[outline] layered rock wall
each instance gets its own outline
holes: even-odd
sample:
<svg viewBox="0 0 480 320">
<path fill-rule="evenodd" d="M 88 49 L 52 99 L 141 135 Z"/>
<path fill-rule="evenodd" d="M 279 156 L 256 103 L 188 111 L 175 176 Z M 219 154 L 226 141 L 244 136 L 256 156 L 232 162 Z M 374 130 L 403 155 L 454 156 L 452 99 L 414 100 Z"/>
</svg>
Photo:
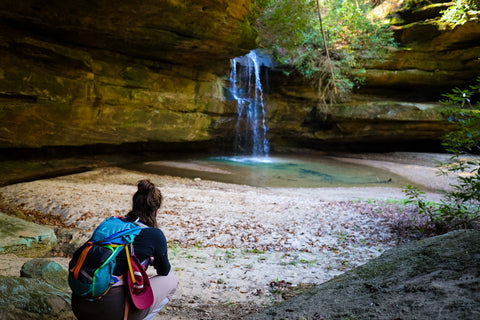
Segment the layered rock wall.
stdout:
<svg viewBox="0 0 480 320">
<path fill-rule="evenodd" d="M 371 13 L 372 18 L 388 21 L 398 46 L 388 50 L 384 59 L 359 60 L 359 68 L 352 70 L 352 75 L 365 80 L 350 101 L 339 104 L 327 105 L 319 98 L 316 90 L 302 79 L 294 79 L 277 74 L 273 76 L 272 92 L 266 100 L 272 144 L 278 146 L 289 142 L 315 148 L 345 148 L 361 151 L 373 147 L 379 150 L 429 150 L 442 151 L 441 138 L 453 128 L 441 112 L 442 106 L 439 101 L 444 93 L 450 92 L 455 87 L 468 88 L 480 74 L 480 27 L 479 12 L 469 12 L 469 22 L 457 25 L 441 21 L 442 12 L 454 4 L 437 0 L 432 2 L 387 0 Z"/>
<path fill-rule="evenodd" d="M 392 48 L 385 59 L 366 61 L 358 75 L 365 77 L 365 88 L 374 89 L 376 95 L 386 91 L 389 95 L 401 94 L 405 99 L 424 100 L 438 100 L 439 96 L 455 87 L 465 87 L 472 83 L 480 73 L 480 12 L 468 12 L 468 22 L 456 25 L 442 20 L 443 11 L 449 8 L 453 3 L 439 0 L 433 1 L 406 1 L 387 0 L 372 12 L 372 17 L 379 19 L 384 19 L 388 22 L 398 44 L 398 48 Z"/>
<path fill-rule="evenodd" d="M 72 1 L 4 0 L 0 6 L 0 149 L 34 148 L 64 146 L 121 145 L 149 142 L 174 145 L 225 140 L 235 132 L 236 101 L 229 101 L 227 77 L 231 58 L 243 55 L 256 46 L 256 32 L 252 26 L 254 14 L 249 0 L 201 0 L 179 1 L 129 0 L 118 3 L 110 0 L 94 1 Z M 389 144 L 393 150 L 400 144 L 414 144 L 418 141 L 438 141 L 449 129 L 433 101 L 437 101 L 440 93 L 473 80 L 480 72 L 480 24 L 473 18 L 466 24 L 454 27 L 439 23 L 439 12 L 446 4 L 423 5 L 421 1 L 411 4 L 392 0 L 393 9 L 384 10 L 384 16 L 390 17 L 400 47 L 392 50 L 385 60 L 365 61 L 365 86 L 362 91 L 363 96 L 348 103 L 324 108 L 313 89 L 302 80 L 273 75 L 271 90 L 265 94 L 266 121 L 273 151 L 285 144 L 319 147 L 329 144 Z"/>
<path fill-rule="evenodd" d="M 250 4 L 249 0 L 143 1 L 49 1 L 22 0 L 18 1 L 2 1 L 0 12 L 0 148 L 35 148 L 45 146 L 72 146 L 152 141 L 161 142 L 175 142 L 211 140 L 211 129 L 221 123 L 221 118 L 234 112 L 223 96 L 223 75 L 228 73 L 229 59 L 246 53 L 255 46 L 255 32 L 249 23 Z"/>
<path fill-rule="evenodd" d="M 322 104 L 316 97 L 316 91 L 306 85 L 299 87 L 288 80 L 275 83 L 278 92 L 267 95 L 266 102 L 271 143 L 279 150 L 296 146 L 327 150 L 358 151 L 396 151 L 400 150 L 423 151 L 441 151 L 441 138 L 453 128 L 441 111 L 443 107 L 439 102 L 412 102 L 372 96 L 357 95 L 347 102 L 330 105 Z"/>
</svg>

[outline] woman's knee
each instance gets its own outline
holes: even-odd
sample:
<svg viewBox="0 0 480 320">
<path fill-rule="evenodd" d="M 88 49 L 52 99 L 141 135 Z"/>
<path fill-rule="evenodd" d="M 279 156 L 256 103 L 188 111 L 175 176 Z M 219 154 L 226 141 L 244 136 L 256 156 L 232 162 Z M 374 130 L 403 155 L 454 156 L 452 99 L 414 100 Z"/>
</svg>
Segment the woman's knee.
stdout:
<svg viewBox="0 0 480 320">
<path fill-rule="evenodd" d="M 178 284 L 178 279 L 174 273 L 170 272 L 167 276 L 155 276 L 149 279 L 156 298 L 161 298 L 163 301 L 163 298 L 167 298 L 170 300 L 176 291 Z"/>
</svg>

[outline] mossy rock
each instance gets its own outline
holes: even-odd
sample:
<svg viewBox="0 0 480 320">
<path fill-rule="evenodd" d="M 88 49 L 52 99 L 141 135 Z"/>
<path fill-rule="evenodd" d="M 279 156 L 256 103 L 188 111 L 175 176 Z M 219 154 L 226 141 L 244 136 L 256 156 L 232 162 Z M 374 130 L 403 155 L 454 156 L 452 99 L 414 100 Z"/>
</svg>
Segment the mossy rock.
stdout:
<svg viewBox="0 0 480 320">
<path fill-rule="evenodd" d="M 379 257 L 362 266 L 347 272 L 307 292 L 268 309 L 260 314 L 254 315 L 246 319 L 354 319 L 358 320 L 369 319 L 400 319 L 404 320 L 423 319 L 463 319 L 467 320 L 480 318 L 480 275 L 478 267 L 480 263 L 480 230 L 461 230 L 400 246 L 387 251 Z"/>
<path fill-rule="evenodd" d="M 59 320 L 74 319 L 70 304 L 70 293 L 65 291 L 60 290 L 40 280 L 27 278 L 0 276 L 0 319 L 5 320 L 16 320 L 20 319 L 25 320 L 35 319 L 48 320 Z"/>
<path fill-rule="evenodd" d="M 24 264 L 21 269 L 21 277 L 32 278 L 42 280 L 60 290 L 68 292 L 69 288 L 68 281 L 68 270 L 57 262 L 45 259 L 32 259 Z"/>
<path fill-rule="evenodd" d="M 0 253 L 14 253 L 21 256 L 38 257 L 45 255 L 56 244 L 57 240 L 54 230 L 46 226 L 40 225 L 1 213 L 0 214 Z"/>
</svg>

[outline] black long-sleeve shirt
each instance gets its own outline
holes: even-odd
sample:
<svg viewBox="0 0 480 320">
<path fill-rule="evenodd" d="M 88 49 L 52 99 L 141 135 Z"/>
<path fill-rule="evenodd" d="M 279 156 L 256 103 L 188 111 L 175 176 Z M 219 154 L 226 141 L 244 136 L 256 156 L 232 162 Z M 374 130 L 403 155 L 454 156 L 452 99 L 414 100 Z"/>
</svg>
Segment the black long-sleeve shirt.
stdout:
<svg viewBox="0 0 480 320">
<path fill-rule="evenodd" d="M 158 275 L 164 276 L 169 274 L 171 267 L 168 259 L 167 248 L 167 241 L 165 235 L 160 229 L 154 228 L 144 228 L 135 238 L 133 245 L 135 255 L 141 262 L 150 259 L 149 265 L 153 265 L 156 270 Z M 122 250 L 116 258 L 116 265 L 114 271 L 114 275 L 119 276 L 125 274 L 128 269 L 125 250 Z"/>
</svg>

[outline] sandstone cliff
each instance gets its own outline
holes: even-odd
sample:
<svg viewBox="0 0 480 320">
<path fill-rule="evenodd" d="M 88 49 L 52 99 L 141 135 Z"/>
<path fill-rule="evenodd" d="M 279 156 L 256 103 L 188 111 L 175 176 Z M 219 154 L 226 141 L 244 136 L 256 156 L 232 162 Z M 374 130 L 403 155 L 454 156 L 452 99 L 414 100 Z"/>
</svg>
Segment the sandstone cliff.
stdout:
<svg viewBox="0 0 480 320">
<path fill-rule="evenodd" d="M 0 148 L 91 145 L 100 143 L 111 144 L 152 141 L 171 142 L 199 141 L 211 138 L 209 131 L 221 115 L 233 113 L 224 102 L 222 76 L 228 72 L 230 58 L 244 54 L 254 47 L 256 34 L 249 21 L 250 0 L 151 1 L 49 1 L 21 0 L 17 1 L 2 1 L 0 8 Z"/>
<path fill-rule="evenodd" d="M 3 0 L 0 9 L 0 150 L 64 146 L 116 145 L 154 143 L 182 146 L 190 143 L 212 145 L 233 135 L 236 115 L 236 102 L 227 97 L 230 58 L 243 55 L 256 47 L 256 31 L 252 26 L 255 14 L 250 0 L 132 1 L 71 1 Z M 448 4 L 425 5 L 422 1 L 413 3 L 393 0 L 378 8 L 393 24 L 400 45 L 383 61 L 365 61 L 363 96 L 350 102 L 327 109 L 322 108 L 314 91 L 298 79 L 285 79 L 272 74 L 271 90 L 265 94 L 266 119 L 273 151 L 285 145 L 321 148 L 343 144 L 388 146 L 390 150 L 407 149 L 437 143 L 449 128 L 433 102 L 446 90 L 472 81 L 480 72 L 480 25 L 474 16 L 467 24 L 454 27 L 439 22 L 439 10 Z M 393 8 L 384 8 L 388 4 L 394 4 Z"/>
<path fill-rule="evenodd" d="M 398 46 L 390 49 L 384 59 L 365 59 L 359 62 L 359 68 L 352 71 L 352 75 L 363 78 L 364 82 L 350 101 L 326 107 L 318 97 L 316 91 L 302 80 L 288 78 L 278 74 L 273 77 L 276 82 L 271 86 L 276 89 L 268 97 L 270 134 L 273 139 L 272 144 L 277 145 L 294 143 L 315 148 L 336 148 L 344 146 L 349 150 L 361 151 L 372 147 L 382 150 L 397 150 L 401 149 L 418 150 L 442 150 L 440 140 L 452 127 L 441 113 L 442 104 L 438 103 L 444 93 L 450 92 L 454 87 L 467 88 L 480 74 L 480 33 L 479 12 L 468 12 L 469 21 L 463 24 L 456 25 L 442 21 L 442 11 L 453 5 L 440 0 L 432 1 L 386 0 L 371 13 L 372 17 L 385 21 L 394 32 L 394 36 Z"/>
<path fill-rule="evenodd" d="M 480 17 L 479 12 L 468 12 L 468 22 L 461 24 L 456 24 L 442 20 L 443 11 L 449 8 L 453 3 L 440 0 L 431 1 L 395 0 L 387 0 L 370 14 L 374 17 L 385 20 L 393 31 L 398 47 L 391 50 L 384 61 L 365 61 L 365 86 L 374 90 L 377 95 L 386 92 L 391 95 L 393 90 L 404 97 L 419 100 L 438 99 L 439 95 L 448 91 L 457 86 L 462 87 L 472 83 L 480 73 Z"/>
</svg>

